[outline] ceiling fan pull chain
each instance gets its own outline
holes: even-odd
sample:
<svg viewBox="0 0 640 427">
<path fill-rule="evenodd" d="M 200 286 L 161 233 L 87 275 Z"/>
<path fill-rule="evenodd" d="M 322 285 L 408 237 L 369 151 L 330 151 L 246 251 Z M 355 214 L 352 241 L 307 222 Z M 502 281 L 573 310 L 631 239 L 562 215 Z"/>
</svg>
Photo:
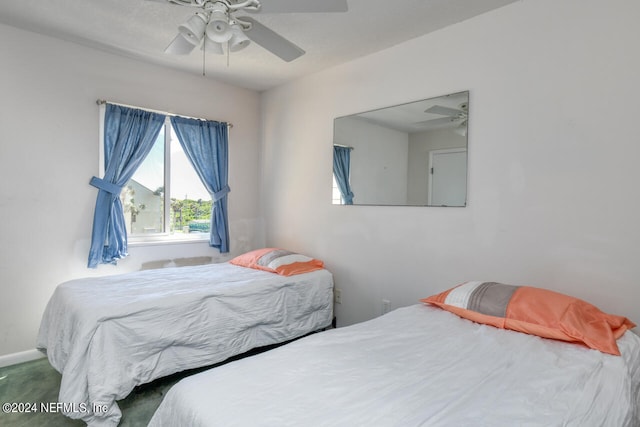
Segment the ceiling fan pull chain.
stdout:
<svg viewBox="0 0 640 427">
<path fill-rule="evenodd" d="M 203 59 L 202 73 L 203 77 L 205 76 L 206 72 L 205 64 L 206 58 L 206 42 L 207 44 L 206 38 L 205 38 L 202 51 Z"/>
</svg>

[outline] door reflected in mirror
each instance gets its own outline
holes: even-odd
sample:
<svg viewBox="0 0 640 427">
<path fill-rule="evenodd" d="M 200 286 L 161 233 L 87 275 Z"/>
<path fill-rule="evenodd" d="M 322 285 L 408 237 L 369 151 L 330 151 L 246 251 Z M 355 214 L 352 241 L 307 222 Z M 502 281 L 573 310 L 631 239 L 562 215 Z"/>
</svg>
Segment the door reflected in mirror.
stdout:
<svg viewBox="0 0 640 427">
<path fill-rule="evenodd" d="M 442 96 L 338 118 L 334 120 L 333 204 L 372 205 L 433 206 L 444 206 L 461 207 L 466 206 L 467 186 L 467 167 L 469 91 Z"/>
</svg>

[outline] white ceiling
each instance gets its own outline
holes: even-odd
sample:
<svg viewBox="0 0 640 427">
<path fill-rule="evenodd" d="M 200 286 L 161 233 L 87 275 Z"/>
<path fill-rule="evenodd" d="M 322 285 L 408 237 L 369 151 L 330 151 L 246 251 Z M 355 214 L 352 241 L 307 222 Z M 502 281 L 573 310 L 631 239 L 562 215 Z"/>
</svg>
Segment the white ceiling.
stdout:
<svg viewBox="0 0 640 427">
<path fill-rule="evenodd" d="M 255 90 L 265 90 L 296 78 L 375 52 L 509 4 L 518 0 L 348 0 L 349 11 L 345 13 L 326 13 L 256 14 L 251 16 L 305 50 L 306 54 L 290 63 L 285 62 L 254 43 L 240 52 L 231 53 L 229 57 L 210 54 L 206 56 L 206 77 Z M 199 48 L 187 56 L 172 56 L 162 52 L 177 33 L 177 27 L 193 14 L 194 9 L 146 0 L 1 0 L 0 5 L 0 23 L 75 42 L 114 53 L 202 75 L 203 56 Z"/>
</svg>

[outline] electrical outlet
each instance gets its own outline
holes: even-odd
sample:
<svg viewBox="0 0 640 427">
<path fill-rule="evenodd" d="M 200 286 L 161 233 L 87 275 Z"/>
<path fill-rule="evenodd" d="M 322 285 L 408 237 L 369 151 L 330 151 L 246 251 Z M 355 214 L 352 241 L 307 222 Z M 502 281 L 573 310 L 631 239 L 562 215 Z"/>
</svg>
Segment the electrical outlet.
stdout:
<svg viewBox="0 0 640 427">
<path fill-rule="evenodd" d="M 334 289 L 334 302 L 337 304 L 341 304 L 342 302 L 341 293 L 341 289 Z"/>
<path fill-rule="evenodd" d="M 382 299 L 382 314 L 385 314 L 389 312 L 391 303 L 390 300 L 386 299 Z"/>
</svg>

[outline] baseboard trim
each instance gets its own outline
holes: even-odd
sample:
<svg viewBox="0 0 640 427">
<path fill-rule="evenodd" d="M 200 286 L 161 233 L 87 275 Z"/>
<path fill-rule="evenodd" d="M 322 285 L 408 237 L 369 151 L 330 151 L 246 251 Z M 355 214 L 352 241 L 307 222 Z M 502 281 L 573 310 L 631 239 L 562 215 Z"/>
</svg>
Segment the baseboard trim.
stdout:
<svg viewBox="0 0 640 427">
<path fill-rule="evenodd" d="M 46 357 L 43 353 L 35 349 L 21 352 L 4 355 L 0 356 L 0 368 L 17 364 L 35 360 Z"/>
</svg>

